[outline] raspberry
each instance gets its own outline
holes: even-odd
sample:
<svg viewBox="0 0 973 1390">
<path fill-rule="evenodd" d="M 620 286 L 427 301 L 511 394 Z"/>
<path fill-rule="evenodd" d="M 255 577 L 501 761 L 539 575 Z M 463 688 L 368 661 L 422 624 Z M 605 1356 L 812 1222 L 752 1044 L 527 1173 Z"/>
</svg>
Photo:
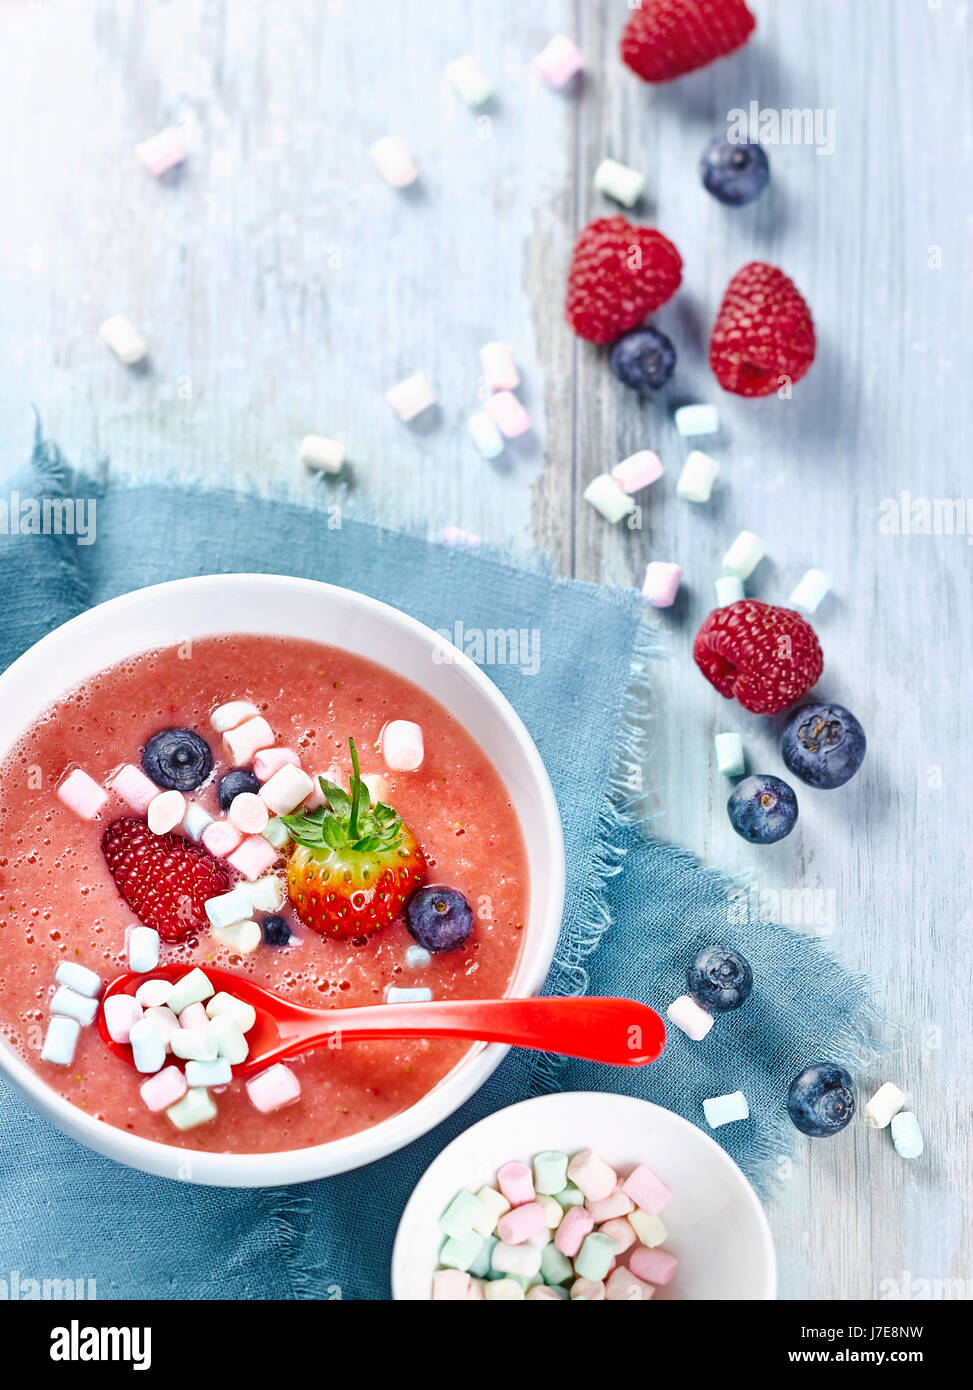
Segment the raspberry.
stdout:
<svg viewBox="0 0 973 1390">
<path fill-rule="evenodd" d="M 159 836 L 152 833 L 144 821 L 134 818 L 122 818 L 108 826 L 102 838 L 102 850 L 112 877 L 120 894 L 142 923 L 157 930 L 164 941 L 176 942 L 207 926 L 204 903 L 209 898 L 227 891 L 229 884 L 227 872 L 204 849 L 173 833 Z"/>
<path fill-rule="evenodd" d="M 744 599 L 711 612 L 701 626 L 694 642 L 693 657 L 703 674 L 726 699 L 735 697 L 745 709 L 758 714 L 777 714 L 803 698 L 819 679 L 823 666 L 822 652 L 814 630 L 798 613 L 750 599 Z"/>
<path fill-rule="evenodd" d="M 576 335 L 595 343 L 607 343 L 641 324 L 676 292 L 681 280 L 682 259 L 674 245 L 656 229 L 631 225 L 624 216 L 595 220 L 580 232 L 575 246 L 568 282 L 566 317 Z"/>
<path fill-rule="evenodd" d="M 780 388 L 782 376 L 795 383 L 807 373 L 815 357 L 816 343 L 811 311 L 793 283 L 780 269 L 755 261 L 743 267 L 729 282 L 712 334 L 709 353 L 710 366 L 724 390 L 746 397 L 768 396 Z"/>
<path fill-rule="evenodd" d="M 621 57 L 626 64 L 647 82 L 664 82 L 698 69 L 736 50 L 746 42 L 755 26 L 756 20 L 742 0 L 641 0 L 621 36 Z"/>
</svg>

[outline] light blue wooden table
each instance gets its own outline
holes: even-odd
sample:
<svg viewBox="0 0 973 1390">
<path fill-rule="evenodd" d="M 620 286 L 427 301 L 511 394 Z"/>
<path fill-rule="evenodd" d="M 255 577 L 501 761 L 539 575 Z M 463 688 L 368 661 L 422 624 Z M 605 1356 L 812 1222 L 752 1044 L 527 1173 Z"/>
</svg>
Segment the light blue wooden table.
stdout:
<svg viewBox="0 0 973 1390">
<path fill-rule="evenodd" d="M 0 5 L 0 84 L 7 113 L 0 222 L 0 300 L 4 323 L 0 421 L 7 470 L 29 444 L 28 401 L 74 458 L 101 449 L 117 474 L 225 481 L 302 497 L 322 489 L 352 515 L 433 532 L 451 523 L 585 579 L 637 584 L 648 558 L 678 559 L 687 575 L 678 605 L 658 619 L 672 657 L 653 674 L 653 754 L 645 771 L 660 834 L 727 868 L 750 867 L 767 892 L 807 890 L 842 960 L 875 976 L 891 1057 L 866 1069 L 861 1091 L 889 1076 L 906 1088 L 927 1132 L 927 1155 L 910 1166 L 863 1124 L 784 1163 L 772 1211 L 785 1297 L 922 1296 L 921 1280 L 973 1280 L 970 1234 L 970 735 L 972 499 L 963 534 L 883 534 L 882 499 L 970 499 L 971 118 L 968 7 L 965 3 L 753 0 L 759 34 L 742 54 L 662 90 L 645 88 L 616 57 L 626 3 L 291 0 L 62 0 Z M 871 745 L 864 772 L 840 794 L 802 793 L 800 826 L 788 840 L 757 854 L 732 834 L 711 753 L 714 731 L 740 729 L 753 770 L 780 770 L 770 726 L 719 700 L 693 668 L 689 650 L 729 540 L 745 525 L 768 543 L 751 591 L 784 603 L 806 567 L 826 568 L 835 584 L 815 621 L 827 656 L 822 689 L 859 712 Z M 611 377 L 603 352 L 575 341 L 561 318 L 564 277 L 577 227 L 615 209 L 591 189 L 595 164 L 608 154 L 646 171 L 648 193 L 635 215 L 672 236 L 685 256 L 684 289 L 657 317 L 681 352 L 672 388 L 641 404 Z M 819 360 L 789 401 L 745 402 L 722 396 L 704 363 L 709 326 L 729 275 L 753 257 L 780 264 L 806 292 L 820 333 Z M 726 211 L 701 191 L 694 165 L 707 139 L 753 99 L 765 110 L 816 108 L 835 124 L 832 153 L 805 143 L 771 148 L 773 188 L 750 209 Z M 515 343 L 534 429 L 495 466 L 472 452 L 464 424 L 478 397 L 478 345 L 495 336 Z M 612 529 L 579 498 L 586 482 L 637 447 L 655 447 L 667 464 L 637 530 Z M 716 399 L 722 412 L 719 488 L 706 508 L 678 502 L 673 487 L 686 450 L 670 423 L 675 401 Z M 584 82 L 558 93 L 539 86 L 529 60 L 559 30 L 576 36 L 586 57 Z M 181 123 L 193 150 L 182 172 L 156 183 L 131 158 L 132 144 L 168 123 Z M 400 195 L 381 184 L 367 157 L 371 140 L 390 131 L 406 137 L 422 171 L 417 188 Z M 443 65 L 469 51 L 496 80 L 497 100 L 479 119 L 443 88 Z M 426 372 L 441 402 L 433 422 L 405 429 L 384 404 L 385 389 L 415 369 Z M 132 317 L 152 349 L 147 373 L 124 371 L 97 340 L 98 323 L 115 311 Z M 352 463 L 350 481 L 307 480 L 296 461 L 297 443 L 309 431 L 344 440 Z"/>
</svg>

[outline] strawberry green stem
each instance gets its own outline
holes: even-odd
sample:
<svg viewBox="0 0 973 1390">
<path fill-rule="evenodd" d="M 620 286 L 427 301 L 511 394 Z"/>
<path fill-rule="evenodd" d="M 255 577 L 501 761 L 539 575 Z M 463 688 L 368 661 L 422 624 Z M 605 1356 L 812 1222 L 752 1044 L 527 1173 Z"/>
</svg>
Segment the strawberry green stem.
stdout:
<svg viewBox="0 0 973 1390">
<path fill-rule="evenodd" d="M 356 746 L 353 738 L 349 738 L 353 772 L 351 780 L 352 798 L 349 826 L 349 833 L 352 840 L 358 838 L 358 819 L 362 786 L 359 770 L 359 763 Z"/>
</svg>

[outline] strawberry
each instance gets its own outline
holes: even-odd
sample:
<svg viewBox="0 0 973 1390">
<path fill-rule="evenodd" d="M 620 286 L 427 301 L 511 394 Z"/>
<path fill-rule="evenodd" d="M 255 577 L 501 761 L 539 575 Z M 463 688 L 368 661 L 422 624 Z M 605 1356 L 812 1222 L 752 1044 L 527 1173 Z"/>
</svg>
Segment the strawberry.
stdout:
<svg viewBox="0 0 973 1390">
<path fill-rule="evenodd" d="M 229 884 L 228 873 L 204 848 L 174 833 L 155 835 L 143 819 L 125 817 L 113 822 L 105 829 L 101 846 L 110 873 L 121 896 L 143 924 L 156 930 L 164 941 L 177 942 L 207 927 L 204 905 L 207 899 L 227 891 Z"/>
<path fill-rule="evenodd" d="M 287 867 L 289 897 L 303 923 L 322 935 L 344 938 L 371 935 L 398 917 L 426 877 L 426 864 L 417 840 L 391 807 L 380 802 L 371 807 L 369 793 L 360 776 L 355 740 L 349 739 L 353 769 L 348 792 L 324 778 L 319 779 L 328 804 L 312 811 L 281 818 L 296 843 Z"/>
<path fill-rule="evenodd" d="M 574 250 L 567 288 L 566 317 L 575 334 L 591 342 L 606 343 L 639 326 L 677 291 L 681 280 L 682 260 L 677 248 L 657 229 L 630 224 L 624 216 L 597 219 L 580 231 Z"/>
</svg>

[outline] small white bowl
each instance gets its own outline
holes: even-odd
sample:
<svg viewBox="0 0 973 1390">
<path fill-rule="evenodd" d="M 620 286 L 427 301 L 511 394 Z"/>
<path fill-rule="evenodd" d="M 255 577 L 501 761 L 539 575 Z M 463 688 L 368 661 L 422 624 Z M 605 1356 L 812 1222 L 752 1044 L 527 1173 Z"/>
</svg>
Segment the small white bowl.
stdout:
<svg viewBox="0 0 973 1390">
<path fill-rule="evenodd" d="M 661 1215 L 670 1233 L 664 1247 L 680 1259 L 675 1280 L 657 1291 L 656 1299 L 721 1300 L 773 1300 L 776 1296 L 776 1257 L 767 1218 L 753 1188 L 726 1152 L 700 1129 L 674 1113 L 652 1103 L 616 1094 L 595 1092 L 549 1094 L 513 1105 L 486 1117 L 459 1136 L 431 1164 L 415 1188 L 400 1221 L 392 1257 L 392 1287 L 395 1300 L 428 1301 L 442 1237 L 436 1221 L 456 1190 L 494 1184 L 497 1167 L 509 1159 L 529 1162 L 536 1153 L 549 1148 L 571 1154 L 591 1147 L 622 1173 L 644 1162 L 670 1186 L 673 1196 Z"/>
<path fill-rule="evenodd" d="M 148 649 L 219 634 L 244 633 L 308 638 L 367 657 L 426 690 L 466 728 L 493 762 L 516 808 L 530 866 L 529 903 L 521 957 L 508 993 L 522 998 L 538 992 L 548 972 L 559 935 L 564 895 L 565 863 L 561 823 L 551 784 L 532 739 L 512 707 L 483 671 L 457 649 L 442 661 L 443 641 L 435 632 L 395 608 L 349 590 L 317 582 L 277 576 L 241 574 L 197 577 L 151 587 L 106 602 L 57 628 L 25 653 L 0 676 L 0 758 L 42 710 L 68 690 L 106 667 Z M 495 1069 L 509 1049 L 496 1044 L 478 1047 L 415 1105 L 356 1135 L 310 1147 L 266 1154 L 224 1154 L 182 1149 L 147 1140 L 93 1118 L 52 1090 L 4 1040 L 0 1038 L 0 1070 L 34 1106 L 67 1133 L 104 1155 L 154 1174 L 222 1186 L 273 1186 L 330 1176 L 375 1161 L 427 1132 L 467 1100 Z"/>
</svg>

